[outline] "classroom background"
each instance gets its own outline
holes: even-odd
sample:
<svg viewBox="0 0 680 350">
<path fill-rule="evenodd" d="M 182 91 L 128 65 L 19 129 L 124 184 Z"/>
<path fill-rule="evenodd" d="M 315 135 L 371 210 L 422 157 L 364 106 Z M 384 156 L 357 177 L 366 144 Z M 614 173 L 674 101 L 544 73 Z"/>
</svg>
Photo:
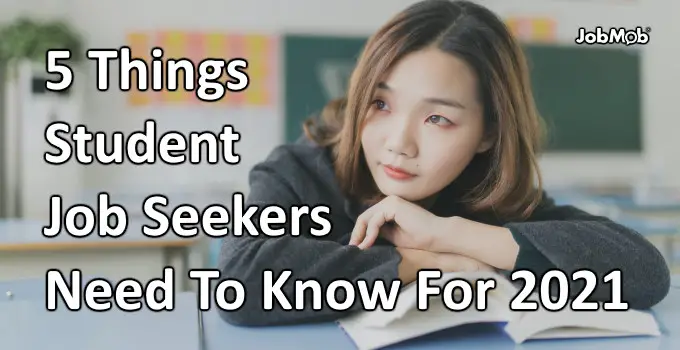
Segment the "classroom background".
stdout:
<svg viewBox="0 0 680 350">
<path fill-rule="evenodd" d="M 169 209 L 186 202 L 199 207 L 214 203 L 230 205 L 233 192 L 248 193 L 247 171 L 279 144 L 295 140 L 301 134 L 301 121 L 320 109 L 327 100 L 343 94 L 354 60 L 366 38 L 390 17 L 414 1 L 403 0 L 339 1 L 291 0 L 233 0 L 171 1 L 0 0 L 0 49 L 17 59 L 2 63 L 0 113 L 0 280 L 44 276 L 46 269 L 81 269 L 85 275 L 147 279 L 161 276 L 163 266 L 175 266 L 180 272 L 193 267 L 215 266 L 219 241 L 206 238 L 191 240 L 167 235 L 162 239 L 146 239 L 136 230 L 145 220 L 141 212 L 141 202 L 150 194 L 165 194 L 170 200 Z M 680 46 L 679 2 L 655 0 L 520 0 L 492 0 L 480 2 L 499 14 L 522 42 L 529 59 L 537 102 L 549 128 L 549 143 L 541 162 L 545 184 L 557 200 L 599 213 L 636 228 L 659 246 L 676 273 L 680 270 L 680 123 L 677 112 Z M 68 94 L 47 94 L 39 88 L 45 77 L 44 49 L 58 45 L 82 49 L 130 47 L 133 53 L 146 58 L 152 47 L 163 47 L 166 57 L 188 57 L 197 62 L 206 57 L 247 58 L 250 86 L 244 93 L 230 93 L 218 103 L 199 103 L 191 92 L 119 91 L 117 65 L 110 65 L 111 88 L 107 91 L 96 90 L 96 62 L 85 60 L 73 64 L 75 84 Z M 73 163 L 56 167 L 43 162 L 43 153 L 49 149 L 43 137 L 46 124 L 57 119 L 86 126 L 90 131 L 129 132 L 143 129 L 145 119 L 154 119 L 158 125 L 157 136 L 166 131 L 219 131 L 227 123 L 242 135 L 234 150 L 242 157 L 239 165 L 81 165 Z M 65 203 L 96 203 L 96 194 L 107 191 L 113 203 L 124 205 L 130 215 L 130 231 L 118 239 L 43 237 L 40 229 L 49 221 L 49 197 L 62 194 Z M 647 45 L 575 45 L 574 40 L 580 27 L 650 28 Z M 42 27 L 56 20 L 62 26 Z"/>
</svg>

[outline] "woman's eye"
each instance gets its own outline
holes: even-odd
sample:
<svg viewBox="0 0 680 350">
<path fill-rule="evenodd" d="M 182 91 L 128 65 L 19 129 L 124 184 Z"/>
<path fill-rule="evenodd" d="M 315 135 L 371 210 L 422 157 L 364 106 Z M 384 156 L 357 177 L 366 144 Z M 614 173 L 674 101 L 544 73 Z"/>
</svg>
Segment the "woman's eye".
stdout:
<svg viewBox="0 0 680 350">
<path fill-rule="evenodd" d="M 383 110 L 387 107 L 385 102 L 381 100 L 376 100 L 373 102 L 375 106 L 378 110 Z"/>
<path fill-rule="evenodd" d="M 437 115 L 433 115 L 427 118 L 427 122 L 438 125 L 448 125 L 452 124 L 452 122 L 445 118 L 441 116 Z"/>
</svg>

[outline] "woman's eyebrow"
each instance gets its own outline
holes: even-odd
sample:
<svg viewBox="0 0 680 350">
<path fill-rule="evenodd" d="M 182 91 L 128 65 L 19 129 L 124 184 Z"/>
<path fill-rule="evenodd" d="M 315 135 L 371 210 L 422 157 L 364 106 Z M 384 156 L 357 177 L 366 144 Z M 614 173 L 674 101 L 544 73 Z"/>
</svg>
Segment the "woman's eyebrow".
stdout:
<svg viewBox="0 0 680 350">
<path fill-rule="evenodd" d="M 428 97 L 423 100 L 430 104 L 441 105 L 454 108 L 463 109 L 467 108 L 463 104 L 458 101 L 452 99 L 436 97 Z M 389 91 L 392 91 L 392 88 L 388 84 L 384 82 L 377 83 L 377 89 Z"/>
<path fill-rule="evenodd" d="M 432 98 L 425 98 L 425 101 L 431 104 L 442 105 L 449 107 L 451 107 L 461 109 L 465 109 L 465 106 L 461 103 L 455 100 L 438 98 L 430 97 Z"/>
</svg>

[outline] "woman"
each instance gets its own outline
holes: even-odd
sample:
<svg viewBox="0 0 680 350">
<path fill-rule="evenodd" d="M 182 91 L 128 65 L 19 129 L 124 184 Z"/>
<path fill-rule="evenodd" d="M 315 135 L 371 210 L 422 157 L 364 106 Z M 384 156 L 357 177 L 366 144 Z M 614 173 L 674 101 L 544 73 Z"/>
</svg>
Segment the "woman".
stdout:
<svg viewBox="0 0 680 350">
<path fill-rule="evenodd" d="M 631 308 L 647 308 L 661 301 L 669 290 L 670 272 L 656 248 L 637 233 L 606 218 L 590 215 L 571 206 L 558 206 L 542 191 L 537 159 L 541 138 L 541 123 L 534 103 L 524 55 L 501 20 L 483 6 L 464 1 L 429 0 L 412 5 L 389 21 L 369 39 L 350 80 L 347 98 L 328 104 L 319 120 L 311 120 L 305 125 L 306 137 L 293 144 L 278 147 L 266 160 L 251 169 L 248 205 L 289 207 L 295 205 L 328 205 L 333 229 L 324 238 L 307 235 L 302 237 L 228 236 L 224 240 L 220 267 L 224 278 L 238 278 L 248 290 L 245 305 L 237 311 L 222 312 L 224 319 L 238 325 L 265 325 L 332 320 L 345 314 L 326 306 L 314 311 L 309 300 L 304 310 L 285 310 L 277 303 L 272 311 L 263 311 L 263 272 L 289 270 L 293 273 L 281 290 L 292 300 L 295 296 L 293 279 L 315 279 L 325 286 L 337 279 L 368 282 L 401 280 L 404 284 L 414 281 L 419 269 L 439 269 L 444 272 L 489 269 L 504 271 L 527 269 L 539 276 L 549 270 L 558 269 L 568 273 L 586 268 L 598 275 L 598 285 L 589 300 L 608 301 L 611 297 L 610 284 L 602 283 L 603 276 L 615 269 L 622 270 L 622 296 Z M 570 281 L 570 296 L 578 295 L 583 287 L 582 280 Z M 301 222 L 304 233 L 315 224 L 309 220 Z M 359 303 L 349 310 L 362 309 Z"/>
</svg>

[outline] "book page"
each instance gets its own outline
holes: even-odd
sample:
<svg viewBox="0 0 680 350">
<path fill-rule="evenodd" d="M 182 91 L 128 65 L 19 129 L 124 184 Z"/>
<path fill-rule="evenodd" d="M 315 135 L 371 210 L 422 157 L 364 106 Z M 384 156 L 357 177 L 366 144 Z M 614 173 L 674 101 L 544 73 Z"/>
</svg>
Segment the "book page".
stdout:
<svg viewBox="0 0 680 350">
<path fill-rule="evenodd" d="M 430 286 L 443 286 L 446 282 L 456 279 L 464 279 L 474 285 L 477 280 L 492 278 L 496 280 L 496 288 L 487 292 L 487 307 L 485 311 L 478 311 L 474 303 L 467 309 L 463 311 L 452 311 L 445 306 L 441 295 L 429 297 L 429 310 L 421 311 L 417 309 L 417 281 L 401 290 L 394 310 L 388 311 L 380 309 L 373 311 L 364 311 L 338 321 L 339 324 L 355 343 L 360 350 L 375 349 L 444 329 L 471 323 L 500 322 L 506 322 L 516 317 L 514 312 L 510 311 L 508 307 L 509 300 L 515 295 L 516 289 L 506 278 L 501 275 L 489 272 L 457 273 L 445 274 L 439 279 L 429 281 Z"/>
<path fill-rule="evenodd" d="M 367 326 L 361 322 L 361 314 L 341 320 L 339 324 L 356 345 L 359 350 L 371 350 L 380 348 L 441 330 L 472 323 L 497 322 L 505 322 L 510 317 L 506 301 L 501 301 L 500 298 L 490 297 L 488 301 L 488 307 L 486 311 L 479 311 L 472 307 L 464 311 L 457 312 L 448 310 L 440 300 L 432 300 L 430 309 L 426 311 L 419 311 L 415 307 L 407 312 L 404 316 L 383 327 Z"/>
<path fill-rule="evenodd" d="M 529 339 L 589 338 L 594 337 L 615 337 L 641 335 L 660 336 L 659 327 L 653 315 L 647 312 L 635 310 L 621 311 L 605 311 L 601 309 L 597 311 L 574 311 L 567 307 L 559 311 L 550 311 L 542 308 L 534 312 L 525 312 L 518 318 L 507 324 L 504 331 L 517 343 L 521 343 Z"/>
</svg>

